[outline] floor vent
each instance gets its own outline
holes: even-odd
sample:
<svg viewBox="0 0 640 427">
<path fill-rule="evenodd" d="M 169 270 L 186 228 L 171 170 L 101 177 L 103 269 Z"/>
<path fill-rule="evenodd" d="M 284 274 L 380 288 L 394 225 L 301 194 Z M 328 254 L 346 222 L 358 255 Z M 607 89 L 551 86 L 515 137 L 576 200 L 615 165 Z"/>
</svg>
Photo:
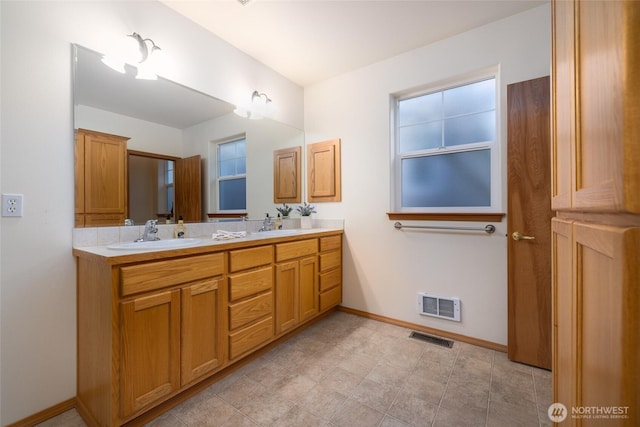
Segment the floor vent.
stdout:
<svg viewBox="0 0 640 427">
<path fill-rule="evenodd" d="M 438 345 L 449 348 L 452 348 L 454 342 L 450 340 L 445 339 L 429 335 L 414 331 L 412 331 L 409 337 Z"/>
</svg>

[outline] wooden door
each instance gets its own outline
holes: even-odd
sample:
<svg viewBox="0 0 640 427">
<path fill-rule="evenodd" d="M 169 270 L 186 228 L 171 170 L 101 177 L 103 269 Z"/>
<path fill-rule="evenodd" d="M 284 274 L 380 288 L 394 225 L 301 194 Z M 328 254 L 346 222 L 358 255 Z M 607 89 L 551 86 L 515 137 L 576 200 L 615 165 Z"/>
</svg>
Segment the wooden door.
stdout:
<svg viewBox="0 0 640 427">
<path fill-rule="evenodd" d="M 223 279 L 217 278 L 212 278 L 193 283 L 181 290 L 181 336 L 182 340 L 181 347 L 181 384 L 185 385 L 213 371 L 222 365 L 224 344 L 223 329 L 223 300 L 221 296 Z"/>
<path fill-rule="evenodd" d="M 550 201 L 550 98 L 549 76 L 537 79 L 508 85 L 508 214 L 509 218 L 508 235 L 508 356 L 512 360 L 547 369 L 551 369 L 551 218 L 553 214 Z"/>
<path fill-rule="evenodd" d="M 175 176 L 174 213 L 176 220 L 181 215 L 185 222 L 202 222 L 201 196 L 202 192 L 201 183 L 201 157 L 198 155 L 187 158 L 175 160 Z"/>
<path fill-rule="evenodd" d="M 138 298 L 121 304 L 122 315 L 121 385 L 121 416 L 125 418 L 143 408 L 161 399 L 180 387 L 180 292 L 176 290 Z"/>
<path fill-rule="evenodd" d="M 276 265 L 275 282 L 275 290 L 276 300 L 275 304 L 276 320 L 276 335 L 293 328 L 298 322 L 298 309 L 299 311 L 298 300 L 299 296 L 298 292 L 299 282 L 299 264 L 297 260 L 291 262 L 281 263 Z"/>
</svg>

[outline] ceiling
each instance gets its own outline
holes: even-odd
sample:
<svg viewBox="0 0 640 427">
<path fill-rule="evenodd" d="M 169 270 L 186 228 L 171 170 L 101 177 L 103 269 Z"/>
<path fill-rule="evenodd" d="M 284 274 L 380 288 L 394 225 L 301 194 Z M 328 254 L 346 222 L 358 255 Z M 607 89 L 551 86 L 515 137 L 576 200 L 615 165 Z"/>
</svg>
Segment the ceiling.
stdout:
<svg viewBox="0 0 640 427">
<path fill-rule="evenodd" d="M 358 0 L 345 1 L 323 0 L 191 0 L 159 0 L 163 3 L 294 82 L 303 87 L 365 66 L 544 4 L 549 1 L 507 0 L 418 0 L 408 1 L 402 0 L 372 1 Z"/>
</svg>

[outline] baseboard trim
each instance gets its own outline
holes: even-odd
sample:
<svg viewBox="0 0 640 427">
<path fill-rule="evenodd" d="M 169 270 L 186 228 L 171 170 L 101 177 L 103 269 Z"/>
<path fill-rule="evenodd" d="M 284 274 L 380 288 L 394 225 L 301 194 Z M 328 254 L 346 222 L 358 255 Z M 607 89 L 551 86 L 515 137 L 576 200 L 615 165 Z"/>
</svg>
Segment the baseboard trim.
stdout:
<svg viewBox="0 0 640 427">
<path fill-rule="evenodd" d="M 379 321 L 411 329 L 445 338 L 470 344 L 506 353 L 507 351 L 507 346 L 489 341 L 441 330 L 388 317 L 367 312 L 342 306 L 338 306 L 338 310 L 344 312 Z"/>
<path fill-rule="evenodd" d="M 41 411 L 28 417 L 11 424 L 9 424 L 5 427 L 31 427 L 48 420 L 76 407 L 76 398 L 74 397 Z"/>
</svg>

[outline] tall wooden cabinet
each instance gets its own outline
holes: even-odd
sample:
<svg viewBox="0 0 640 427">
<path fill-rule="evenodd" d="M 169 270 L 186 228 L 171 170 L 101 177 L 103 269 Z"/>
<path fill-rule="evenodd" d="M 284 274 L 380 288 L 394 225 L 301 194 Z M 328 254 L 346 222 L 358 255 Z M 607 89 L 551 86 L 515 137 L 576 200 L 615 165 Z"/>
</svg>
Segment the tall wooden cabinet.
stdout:
<svg viewBox="0 0 640 427">
<path fill-rule="evenodd" d="M 123 225 L 126 214 L 127 208 L 126 150 L 128 138 L 89 130 L 77 129 L 75 140 L 75 223 L 76 227 L 111 225 Z"/>
<path fill-rule="evenodd" d="M 640 101 L 640 33 L 636 30 L 640 19 L 640 1 L 563 1 L 552 2 L 553 145 L 552 150 L 552 207 L 557 212 L 552 225 L 553 247 L 553 380 L 554 401 L 564 404 L 568 410 L 567 424 L 588 426 L 603 423 L 601 419 L 572 415 L 572 408 L 591 407 L 629 407 L 622 417 L 607 420 L 607 425 L 637 425 L 640 420 L 640 309 Z"/>
</svg>

